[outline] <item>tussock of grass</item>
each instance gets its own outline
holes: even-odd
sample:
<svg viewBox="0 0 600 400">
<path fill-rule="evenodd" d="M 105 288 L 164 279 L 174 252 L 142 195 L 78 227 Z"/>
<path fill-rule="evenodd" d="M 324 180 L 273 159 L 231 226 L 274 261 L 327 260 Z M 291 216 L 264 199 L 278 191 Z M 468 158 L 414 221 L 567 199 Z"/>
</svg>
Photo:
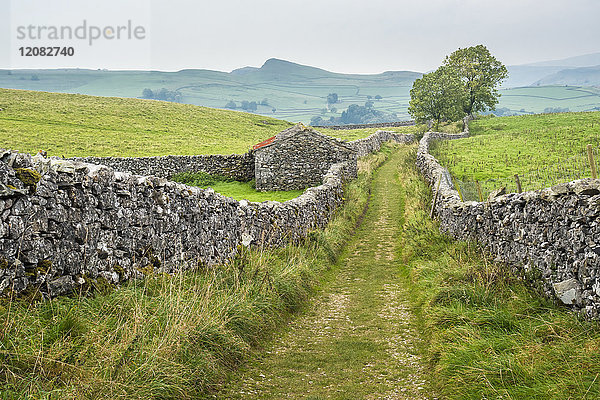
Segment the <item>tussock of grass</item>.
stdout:
<svg viewBox="0 0 600 400">
<path fill-rule="evenodd" d="M 154 275 L 107 294 L 99 294 L 94 297 L 60 298 L 39 304 L 29 304 L 24 301 L 2 302 L 0 309 L 0 398 L 91 399 L 163 399 L 167 398 L 190 399 L 206 395 L 235 368 L 247 358 L 284 321 L 303 306 L 324 273 L 341 252 L 366 204 L 370 177 L 375 167 L 385 159 L 385 154 L 377 154 L 362 162 L 358 179 L 347 185 L 345 196 L 349 200 L 325 231 L 313 233 L 304 245 L 265 251 L 244 251 L 231 265 L 170 276 Z"/>
<path fill-rule="evenodd" d="M 404 273 L 412 291 L 421 326 L 427 340 L 424 349 L 442 396 L 452 399 L 480 399 L 484 398 L 523 399 L 537 398 L 550 399 L 591 399 L 600 397 L 600 330 L 597 322 L 582 321 L 567 309 L 542 298 L 531 290 L 504 266 L 492 262 L 481 254 L 476 245 L 454 240 L 439 232 L 438 224 L 428 218 L 430 191 L 413 169 L 412 175 L 404 176 L 405 190 L 416 194 L 408 197 L 401 254 Z"/>
</svg>

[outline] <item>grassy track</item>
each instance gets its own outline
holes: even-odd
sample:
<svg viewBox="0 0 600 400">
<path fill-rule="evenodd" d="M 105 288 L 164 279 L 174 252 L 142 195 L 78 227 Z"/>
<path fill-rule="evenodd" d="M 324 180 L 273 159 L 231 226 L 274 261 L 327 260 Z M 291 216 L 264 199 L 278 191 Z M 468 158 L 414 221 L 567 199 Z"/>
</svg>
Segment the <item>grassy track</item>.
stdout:
<svg viewBox="0 0 600 400">
<path fill-rule="evenodd" d="M 234 376 L 230 385 L 216 398 L 276 399 L 280 398 L 335 399 L 411 399 L 429 396 L 444 399 L 595 399 L 600 397 L 600 325 L 596 322 L 585 322 L 565 308 L 543 299 L 504 267 L 483 257 L 475 245 L 454 240 L 439 232 L 439 225 L 427 217 L 431 192 L 414 168 L 414 153 L 409 153 L 402 162 L 395 156 L 376 175 L 369 212 L 331 279 L 311 309 L 268 347 L 264 355 L 254 361 L 239 375 Z"/>
<path fill-rule="evenodd" d="M 403 286 L 398 267 L 398 236 L 402 230 L 404 210 L 407 193 L 401 189 L 398 169 L 413 148 L 402 147 L 391 155 L 390 160 L 375 173 L 369 209 L 351 244 L 339 262 L 335 275 L 309 312 L 291 325 L 285 335 L 270 347 L 264 356 L 248 367 L 232 386 L 216 397 L 238 399 L 269 399 L 292 398 L 319 399 L 331 398 L 340 399 L 425 398 L 428 393 L 425 371 L 418 355 L 419 339 L 409 307 L 410 295 Z"/>
</svg>

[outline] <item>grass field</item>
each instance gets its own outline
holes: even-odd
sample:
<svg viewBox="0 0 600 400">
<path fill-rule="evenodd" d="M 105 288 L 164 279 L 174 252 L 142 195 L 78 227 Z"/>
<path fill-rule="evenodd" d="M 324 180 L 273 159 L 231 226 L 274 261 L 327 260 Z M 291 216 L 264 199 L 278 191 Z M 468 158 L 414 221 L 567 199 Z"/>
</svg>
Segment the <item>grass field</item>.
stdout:
<svg viewBox="0 0 600 400">
<path fill-rule="evenodd" d="M 266 139 L 291 126 L 289 122 L 253 114 L 157 101 L 120 98 L 98 97 L 79 95 L 0 89 L 0 146 L 36 154 L 41 148 L 53 156 L 140 156 L 244 153 L 253 145 Z M 352 140 L 372 134 L 376 129 L 351 131 L 345 130 L 324 130 L 324 133 L 346 140 Z M 417 129 L 408 127 L 393 129 L 399 131 Z"/>
<path fill-rule="evenodd" d="M 277 191 L 268 191 L 260 192 L 255 189 L 254 181 L 248 182 L 239 182 L 226 177 L 216 175 L 212 175 L 202 172 L 185 172 L 174 175 L 171 179 L 174 181 L 186 184 L 192 186 L 196 186 L 204 189 L 209 188 L 228 197 L 231 197 L 237 200 L 247 200 L 255 202 L 268 201 L 266 200 L 284 202 L 292 199 L 302 194 L 303 190 Z"/>
<path fill-rule="evenodd" d="M 558 183 L 561 179 L 572 180 L 575 172 L 582 170 L 584 175 L 589 176 L 585 152 L 587 144 L 592 144 L 597 150 L 600 145 L 600 111 L 579 113 L 545 114 L 528 116 L 483 118 L 470 122 L 471 137 L 457 140 L 436 142 L 432 148 L 432 153 L 444 166 L 448 167 L 453 176 L 463 181 L 479 181 L 491 188 L 505 185 L 514 186 L 513 175 L 518 174 L 521 178 L 525 190 L 539 189 L 547 185 Z"/>
<path fill-rule="evenodd" d="M 244 153 L 253 145 L 290 126 L 288 122 L 251 114 L 155 101 L 119 98 L 111 98 L 0 89 L 0 146 L 35 153 L 40 149 L 47 150 L 50 155 L 67 157 L 91 155 L 102 156 L 128 156 L 181 155 L 220 153 Z"/>
<path fill-rule="evenodd" d="M 527 114 L 544 112 L 544 108 L 567 108 L 572 112 L 600 110 L 600 88 L 592 87 L 564 86 L 533 86 L 529 87 L 523 87 L 500 90 L 501 97 L 497 108 L 508 108 L 511 112 Z"/>
</svg>

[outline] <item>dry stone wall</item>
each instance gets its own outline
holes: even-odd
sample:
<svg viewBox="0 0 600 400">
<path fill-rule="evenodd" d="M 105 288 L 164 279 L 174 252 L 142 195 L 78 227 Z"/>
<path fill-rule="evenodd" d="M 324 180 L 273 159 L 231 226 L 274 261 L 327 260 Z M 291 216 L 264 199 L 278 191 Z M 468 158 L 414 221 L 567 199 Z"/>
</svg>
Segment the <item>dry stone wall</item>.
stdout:
<svg viewBox="0 0 600 400">
<path fill-rule="evenodd" d="M 364 156 L 373 152 L 377 152 L 385 142 L 392 141 L 398 143 L 402 143 L 406 144 L 411 143 L 415 140 L 414 135 L 410 134 L 400 134 L 390 131 L 378 130 L 377 132 L 363 139 L 356 140 L 348 143 L 357 151 L 357 157 Z"/>
<path fill-rule="evenodd" d="M 517 270 L 532 285 L 551 297 L 555 297 L 589 318 L 600 318 L 600 181 L 587 179 L 570 182 L 539 191 L 503 195 L 486 202 L 462 202 L 452 183 L 448 170 L 441 166 L 435 158 L 429 154 L 429 145 L 433 140 L 462 138 L 466 133 L 458 135 L 426 133 L 420 142 L 417 157 L 417 165 L 435 192 L 439 182 L 435 211 L 442 229 L 457 238 L 478 241 L 496 260 L 505 262 Z"/>
<path fill-rule="evenodd" d="M 277 246 L 302 240 L 311 230 L 324 228 L 343 201 L 343 184 L 356 176 L 356 158 L 333 164 L 322 178 L 322 184 L 308 189 L 300 196 L 284 203 L 236 201 L 216 193 L 211 189 L 204 190 L 169 181 L 163 177 L 205 164 L 189 160 L 216 159 L 219 157 L 154 157 L 133 159 L 91 158 L 86 159 L 110 164 L 114 160 L 114 167 L 73 160 L 36 156 L 0 149 L 0 295 L 31 293 L 35 288 L 46 298 L 78 291 L 93 286 L 114 285 L 155 272 L 173 273 L 193 268 L 217 265 L 230 261 L 242 246 Z M 246 176 L 249 156 L 224 156 L 224 165 L 232 165 L 231 172 Z M 382 138 L 375 135 L 367 141 L 369 148 L 378 149 Z M 162 176 L 136 175 L 122 170 L 153 171 Z M 236 164 L 244 171 L 234 172 Z"/>
<path fill-rule="evenodd" d="M 233 256 L 240 241 L 238 202 L 213 192 L 183 185 L 154 176 L 146 177 L 116 171 L 108 167 L 53 158 L 30 157 L 11 152 L 1 151 L 0 168 L 9 179 L 4 181 L 4 193 L 0 198 L 0 291 L 21 293 L 36 286 L 48 297 L 65 294 L 100 281 L 114 284 L 155 271 L 171 272 L 196 266 L 199 262 L 209 265 L 221 263 Z M 23 170 L 38 173 L 39 181 L 28 188 L 13 186 L 15 172 Z M 19 169 L 14 170 L 14 161 L 20 158 Z M 11 193 L 11 186 L 21 191 Z"/>
<path fill-rule="evenodd" d="M 367 124 L 362 124 L 340 125 L 329 125 L 313 126 L 316 128 L 323 128 L 337 130 L 349 130 L 360 129 L 379 128 L 402 127 L 407 126 L 411 126 L 415 125 L 415 120 L 409 120 L 407 121 L 390 122 Z"/>
<path fill-rule="evenodd" d="M 94 157 L 74 158 L 70 160 L 87 163 L 105 165 L 117 171 L 126 172 L 139 175 L 152 175 L 160 177 L 169 178 L 180 172 L 197 172 L 202 171 L 214 175 L 220 175 L 244 182 L 254 179 L 254 160 L 252 151 L 241 155 L 236 154 L 226 155 L 163 156 L 147 157 Z"/>
</svg>

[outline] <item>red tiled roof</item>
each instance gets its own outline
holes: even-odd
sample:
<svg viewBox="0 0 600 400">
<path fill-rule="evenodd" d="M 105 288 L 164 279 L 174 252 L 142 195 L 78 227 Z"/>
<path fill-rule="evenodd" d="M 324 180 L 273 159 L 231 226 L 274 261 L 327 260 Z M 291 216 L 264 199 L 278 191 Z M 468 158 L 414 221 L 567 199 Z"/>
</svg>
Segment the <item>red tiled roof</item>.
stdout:
<svg viewBox="0 0 600 400">
<path fill-rule="evenodd" d="M 270 144 L 275 140 L 276 136 L 274 136 L 270 138 L 263 141 L 253 146 L 254 151 L 255 150 Z"/>
</svg>

